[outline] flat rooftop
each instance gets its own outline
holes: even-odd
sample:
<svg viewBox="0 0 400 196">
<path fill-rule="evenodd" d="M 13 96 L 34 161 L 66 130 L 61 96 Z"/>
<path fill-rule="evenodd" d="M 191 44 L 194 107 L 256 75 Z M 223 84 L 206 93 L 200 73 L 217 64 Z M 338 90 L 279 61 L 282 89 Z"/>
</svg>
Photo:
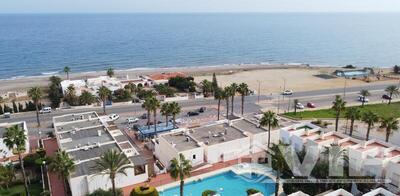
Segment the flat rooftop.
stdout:
<svg viewBox="0 0 400 196">
<path fill-rule="evenodd" d="M 21 122 L 17 122 L 19 123 L 6 123 L 0 124 L 0 138 L 2 138 L 4 134 L 7 130 L 7 128 L 8 128 L 14 125 L 18 125 L 22 130 L 23 128 L 23 124 L 25 123 Z"/>
<path fill-rule="evenodd" d="M 80 120 L 85 119 L 89 119 L 89 117 L 95 119 L 98 117 L 96 113 L 94 112 L 86 112 L 88 113 L 83 113 L 71 114 L 55 117 L 54 118 L 54 122 L 59 123 L 66 123 Z"/>
<path fill-rule="evenodd" d="M 184 132 L 180 132 L 178 133 L 174 133 L 163 135 L 162 136 L 164 139 L 172 145 L 179 151 L 183 151 L 191 149 L 198 148 L 199 146 L 196 141 L 195 141 L 190 137 L 186 135 L 185 134 Z"/>
<path fill-rule="evenodd" d="M 247 137 L 247 136 L 243 134 L 244 133 L 236 128 L 232 127 L 225 123 L 221 124 L 217 124 L 193 129 L 193 132 L 189 134 L 198 141 L 202 142 L 207 145 L 212 145 L 226 142 Z"/>
<path fill-rule="evenodd" d="M 267 130 L 263 128 L 258 127 L 257 125 L 247 120 L 243 119 L 235 121 L 234 120 L 233 125 L 234 127 L 239 129 L 243 131 L 250 132 L 248 133 L 256 134 L 260 133 L 267 132 Z"/>
<path fill-rule="evenodd" d="M 114 141 L 111 135 L 106 131 L 104 126 L 100 126 L 98 127 L 86 129 L 82 129 L 75 131 L 71 131 L 59 134 L 60 141 L 61 147 L 67 150 L 76 148 L 76 147 L 94 144 L 99 143 L 104 143 L 112 141 Z"/>
</svg>

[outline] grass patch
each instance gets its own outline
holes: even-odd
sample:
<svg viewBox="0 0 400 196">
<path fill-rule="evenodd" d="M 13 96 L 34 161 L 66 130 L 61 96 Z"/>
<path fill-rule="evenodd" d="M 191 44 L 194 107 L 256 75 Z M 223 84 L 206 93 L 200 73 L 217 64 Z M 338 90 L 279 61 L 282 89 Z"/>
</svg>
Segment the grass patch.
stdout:
<svg viewBox="0 0 400 196">
<path fill-rule="evenodd" d="M 371 111 L 376 113 L 379 117 L 391 117 L 400 118 L 400 102 L 396 102 L 389 105 L 387 104 L 367 104 L 363 107 L 359 106 L 352 106 L 361 110 L 362 113 L 367 111 Z M 303 119 L 324 118 L 335 118 L 334 111 L 331 109 L 321 109 L 323 110 L 306 111 L 294 113 L 294 112 L 285 113 L 284 116 L 297 119 Z M 346 112 L 342 112 L 341 117 L 344 118 L 344 113 Z M 347 107 L 350 108 L 352 107 Z"/>
<path fill-rule="evenodd" d="M 8 188 L 10 189 L 0 188 L 0 195 L 3 196 L 16 196 L 25 195 L 25 190 L 23 184 L 18 184 L 16 185 L 11 186 Z M 29 191 L 31 195 L 32 196 L 40 196 L 40 194 L 42 191 L 42 184 L 38 182 L 29 185 Z"/>
</svg>

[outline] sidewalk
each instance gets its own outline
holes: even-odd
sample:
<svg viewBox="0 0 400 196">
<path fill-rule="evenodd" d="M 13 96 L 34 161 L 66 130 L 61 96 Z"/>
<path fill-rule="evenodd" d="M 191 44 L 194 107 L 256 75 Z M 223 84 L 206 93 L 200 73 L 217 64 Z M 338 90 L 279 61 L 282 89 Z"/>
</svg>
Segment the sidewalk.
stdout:
<svg viewBox="0 0 400 196">
<path fill-rule="evenodd" d="M 59 178 L 59 175 L 53 172 L 48 171 L 47 173 L 49 181 L 51 195 L 54 196 L 64 196 L 65 194 L 63 180 Z M 55 154 L 59 148 L 57 142 L 58 141 L 54 138 L 49 138 L 51 139 L 44 139 L 43 142 L 44 147 L 46 151 L 46 155 L 49 156 L 53 157 L 56 155 Z"/>
</svg>

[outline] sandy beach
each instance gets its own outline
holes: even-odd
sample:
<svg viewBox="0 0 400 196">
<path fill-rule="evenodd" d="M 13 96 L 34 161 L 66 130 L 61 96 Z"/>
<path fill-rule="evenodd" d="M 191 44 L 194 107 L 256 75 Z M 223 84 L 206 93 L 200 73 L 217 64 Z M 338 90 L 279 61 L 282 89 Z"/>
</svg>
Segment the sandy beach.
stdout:
<svg viewBox="0 0 400 196">
<path fill-rule="evenodd" d="M 193 67 L 160 68 L 154 69 L 143 69 L 115 70 L 116 77 L 121 78 L 136 78 L 141 75 L 156 73 L 171 72 L 179 71 L 195 77 L 195 82 L 200 82 L 205 79 L 212 80 L 212 73 L 216 73 L 219 85 L 224 86 L 234 82 L 239 83 L 244 82 L 248 84 L 251 89 L 257 90 L 260 83 L 260 89 L 262 94 L 268 94 L 281 91 L 284 87 L 297 91 L 302 91 L 323 89 L 332 88 L 339 88 L 344 86 L 345 80 L 342 78 L 325 79 L 315 76 L 321 74 L 330 74 L 335 70 L 341 68 L 335 67 L 321 67 L 317 66 L 280 64 L 273 65 L 249 64 L 244 65 L 227 65 L 215 66 Z M 14 79 L 0 80 L 0 95 L 9 92 L 26 92 L 26 90 L 33 86 L 46 87 L 50 76 L 34 76 Z M 101 75 L 105 75 L 105 71 L 92 71 L 94 72 L 76 73 L 70 73 L 70 79 L 84 79 Z M 359 80 L 347 80 L 347 86 L 356 86 L 367 85 L 370 84 Z M 387 80 L 385 81 L 374 81 L 378 83 L 393 83 L 393 80 Z M 63 74 L 58 74 L 63 80 L 67 77 Z M 384 69 L 386 72 L 390 69 Z"/>
</svg>

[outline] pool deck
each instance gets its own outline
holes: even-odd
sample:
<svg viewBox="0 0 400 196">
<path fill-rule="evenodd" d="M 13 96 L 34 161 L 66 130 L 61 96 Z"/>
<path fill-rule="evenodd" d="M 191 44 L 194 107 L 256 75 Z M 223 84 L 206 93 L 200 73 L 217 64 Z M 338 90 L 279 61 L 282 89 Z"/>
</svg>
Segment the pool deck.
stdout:
<svg viewBox="0 0 400 196">
<path fill-rule="evenodd" d="M 195 169 L 191 172 L 191 177 L 187 178 L 184 182 L 189 182 L 197 179 L 201 176 L 200 175 L 204 174 L 208 175 L 208 176 L 217 174 L 226 171 L 228 171 L 230 167 L 237 164 L 246 162 L 250 162 L 250 159 L 243 158 L 241 159 L 237 159 L 225 162 L 221 162 L 213 164 L 210 166 L 205 168 Z M 176 186 L 177 185 L 173 183 L 179 183 L 179 182 L 172 178 L 169 173 L 165 173 L 167 174 L 162 174 L 158 175 L 155 177 L 149 178 L 149 181 L 132 185 L 125 187 L 122 188 L 124 196 L 129 196 L 130 193 L 133 188 L 137 186 L 147 185 L 157 187 L 161 192 L 161 188 L 166 189 L 164 188 Z"/>
</svg>

